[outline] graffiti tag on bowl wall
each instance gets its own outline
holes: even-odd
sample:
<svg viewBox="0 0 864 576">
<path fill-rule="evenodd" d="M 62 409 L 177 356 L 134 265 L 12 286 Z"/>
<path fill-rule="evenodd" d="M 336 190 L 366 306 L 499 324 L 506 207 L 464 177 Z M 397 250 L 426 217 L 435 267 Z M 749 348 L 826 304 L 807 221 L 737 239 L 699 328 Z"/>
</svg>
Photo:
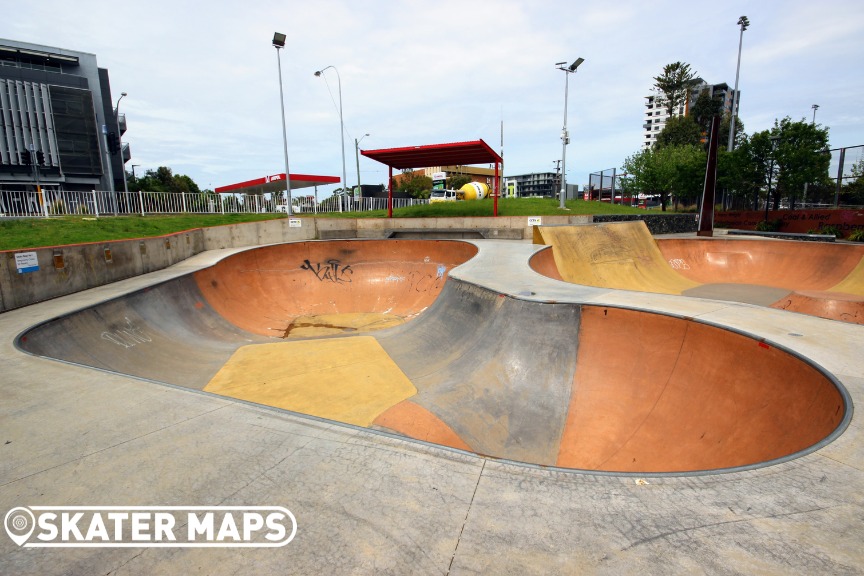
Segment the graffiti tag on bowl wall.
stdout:
<svg viewBox="0 0 864 576">
<path fill-rule="evenodd" d="M 110 331 L 102 331 L 101 338 L 111 342 L 126 349 L 131 348 L 139 344 L 152 342 L 152 338 L 136 325 L 127 317 L 124 318 L 126 325 Z"/>
<path fill-rule="evenodd" d="M 301 266 L 301 269 L 308 270 L 313 273 L 319 281 L 328 281 L 336 283 L 350 283 L 353 272 L 349 264 L 343 265 L 339 259 L 330 259 L 323 263 L 312 264 L 307 258 Z"/>
</svg>

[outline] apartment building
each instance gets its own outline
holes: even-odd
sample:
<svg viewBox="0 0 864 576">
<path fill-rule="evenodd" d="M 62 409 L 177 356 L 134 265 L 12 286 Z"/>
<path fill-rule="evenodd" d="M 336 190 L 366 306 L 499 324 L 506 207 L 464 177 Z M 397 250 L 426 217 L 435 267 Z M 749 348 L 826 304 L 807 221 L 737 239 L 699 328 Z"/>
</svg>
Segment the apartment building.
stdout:
<svg viewBox="0 0 864 576">
<path fill-rule="evenodd" d="M 721 114 L 731 113 L 733 106 L 739 106 L 740 91 L 735 96 L 735 90 L 729 87 L 726 83 L 710 84 L 701 79 L 697 78 L 690 92 L 690 96 L 686 102 L 680 104 L 673 112 L 673 116 L 687 115 L 690 108 L 702 92 L 707 90 L 709 97 L 721 99 L 722 103 Z M 666 106 L 666 100 L 662 94 L 657 93 L 645 96 L 646 109 L 643 124 L 643 131 L 642 148 L 649 148 L 653 146 L 660 131 L 664 128 L 669 116 Z"/>
</svg>

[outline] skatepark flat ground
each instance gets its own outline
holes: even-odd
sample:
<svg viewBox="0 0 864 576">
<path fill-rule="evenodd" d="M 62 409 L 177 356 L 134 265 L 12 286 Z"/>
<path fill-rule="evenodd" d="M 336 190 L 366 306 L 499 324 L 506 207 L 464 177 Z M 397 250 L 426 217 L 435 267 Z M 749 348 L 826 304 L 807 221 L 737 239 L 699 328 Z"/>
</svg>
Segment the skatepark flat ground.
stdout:
<svg viewBox="0 0 864 576">
<path fill-rule="evenodd" d="M 858 415 L 838 439 L 805 455 L 760 468 L 711 474 L 625 474 L 580 472 L 521 465 L 172 386 L 30 356 L 14 347 L 14 337 L 33 325 L 211 265 L 240 250 L 204 252 L 168 269 L 1 314 L 0 345 L 4 365 L 0 374 L 0 510 L 37 505 L 283 505 L 297 517 L 297 536 L 286 547 L 271 549 L 21 549 L 5 536 L 0 539 L 0 574 L 288 573 L 293 574 L 694 574 L 857 574 L 864 565 L 864 444 Z M 864 397 L 864 327 L 749 304 L 567 284 L 535 273 L 527 262 L 541 248 L 524 242 L 472 241 L 479 253 L 450 272 L 450 277 L 526 302 L 578 303 L 659 312 L 741 332 L 809 359 L 837 379 L 857 406 Z"/>
</svg>

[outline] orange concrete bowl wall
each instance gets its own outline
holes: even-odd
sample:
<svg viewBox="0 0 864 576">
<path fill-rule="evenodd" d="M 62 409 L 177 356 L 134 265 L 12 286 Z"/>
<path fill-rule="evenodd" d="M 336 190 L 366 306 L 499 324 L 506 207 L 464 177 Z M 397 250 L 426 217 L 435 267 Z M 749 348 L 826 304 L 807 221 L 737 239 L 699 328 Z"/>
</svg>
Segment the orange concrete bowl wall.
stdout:
<svg viewBox="0 0 864 576">
<path fill-rule="evenodd" d="M 839 384 L 815 366 L 785 350 L 753 337 L 686 319 L 626 309 L 583 306 L 578 354 L 569 410 L 557 463 L 560 467 L 621 472 L 693 472 L 750 466 L 785 458 L 818 445 L 842 429 L 849 401 Z"/>
<path fill-rule="evenodd" d="M 253 249 L 230 256 L 211 267 L 194 273 L 196 283 L 209 304 L 225 319 L 244 330 L 261 335 L 282 337 L 297 317 L 333 314 L 374 313 L 392 315 L 408 321 L 427 308 L 437 297 L 451 269 L 477 254 L 476 245 L 458 241 L 402 240 L 348 240 L 344 241 L 316 241 L 282 244 Z"/>
<path fill-rule="evenodd" d="M 782 459 L 815 449 L 842 432 L 851 416 L 851 402 L 839 382 L 805 359 L 758 338 L 687 319 L 619 308 L 583 306 L 579 337 L 577 367 L 557 465 L 561 467 L 616 472 L 671 473 L 750 467 Z M 529 262 L 532 269 L 545 276 L 561 280 L 551 248 L 536 253 Z"/>
</svg>

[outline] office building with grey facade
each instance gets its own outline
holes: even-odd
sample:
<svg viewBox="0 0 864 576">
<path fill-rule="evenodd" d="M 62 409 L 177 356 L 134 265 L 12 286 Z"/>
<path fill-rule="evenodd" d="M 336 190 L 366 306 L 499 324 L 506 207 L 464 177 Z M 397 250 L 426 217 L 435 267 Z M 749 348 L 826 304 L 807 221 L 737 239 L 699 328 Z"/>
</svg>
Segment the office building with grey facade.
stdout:
<svg viewBox="0 0 864 576">
<path fill-rule="evenodd" d="M 124 142 L 122 152 L 118 146 L 126 126 L 124 115 L 115 115 L 107 69 L 99 68 L 94 54 L 4 39 L 0 39 L 0 192 L 4 202 L 33 204 L 37 182 L 49 201 L 53 193 L 123 190 L 124 165 L 131 157 L 129 147 Z M 8 206 L 11 212 L 31 211 L 32 206 Z"/>
</svg>

